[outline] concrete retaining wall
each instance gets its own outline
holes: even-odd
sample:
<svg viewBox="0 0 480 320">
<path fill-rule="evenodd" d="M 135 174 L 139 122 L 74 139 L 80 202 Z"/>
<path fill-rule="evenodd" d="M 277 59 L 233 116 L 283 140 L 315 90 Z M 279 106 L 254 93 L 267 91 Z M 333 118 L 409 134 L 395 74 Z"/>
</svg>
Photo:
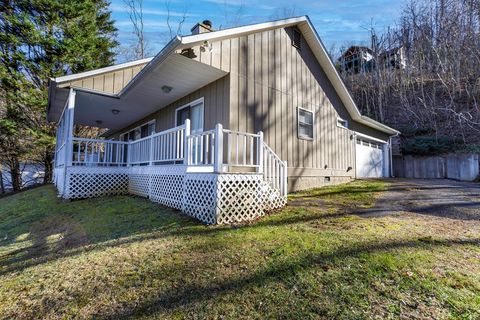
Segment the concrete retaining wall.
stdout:
<svg viewBox="0 0 480 320">
<path fill-rule="evenodd" d="M 414 178 L 446 178 L 465 181 L 473 181 L 480 175 L 479 154 L 447 154 L 449 155 L 427 157 L 421 156 L 393 156 L 393 168 L 395 177 Z"/>
</svg>

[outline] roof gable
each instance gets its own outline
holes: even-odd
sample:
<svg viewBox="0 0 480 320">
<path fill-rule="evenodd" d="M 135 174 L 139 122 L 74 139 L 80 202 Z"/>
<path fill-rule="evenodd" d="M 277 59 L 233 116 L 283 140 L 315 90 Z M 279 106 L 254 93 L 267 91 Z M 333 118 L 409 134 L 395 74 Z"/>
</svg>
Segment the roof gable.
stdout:
<svg viewBox="0 0 480 320">
<path fill-rule="evenodd" d="M 321 40 L 311 22 L 308 16 L 297 17 L 250 25 L 186 36 L 174 38 L 154 57 L 118 92 L 112 95 L 116 97 L 121 97 L 125 95 L 143 79 L 150 72 L 155 69 L 155 66 L 165 61 L 167 57 L 178 50 L 185 49 L 196 45 L 200 45 L 208 41 L 216 41 L 279 28 L 285 28 L 291 26 L 295 26 L 302 32 L 303 36 L 326 75 L 329 80 L 332 84 L 345 107 L 353 120 L 375 129 L 391 135 L 399 133 L 398 131 L 365 116 L 361 115 L 356 105 L 338 73 Z M 55 82 L 67 77 L 72 81 L 80 79 L 83 74 L 78 74 L 55 79 Z M 91 71 L 95 72 L 102 69 Z M 140 63 L 138 61 L 131 63 Z"/>
</svg>

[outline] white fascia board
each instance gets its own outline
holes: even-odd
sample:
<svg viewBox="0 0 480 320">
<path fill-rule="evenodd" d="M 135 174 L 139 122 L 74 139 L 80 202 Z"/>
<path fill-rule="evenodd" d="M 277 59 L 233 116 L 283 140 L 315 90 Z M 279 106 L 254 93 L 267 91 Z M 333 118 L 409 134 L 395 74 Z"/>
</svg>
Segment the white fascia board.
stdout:
<svg viewBox="0 0 480 320">
<path fill-rule="evenodd" d="M 181 39 L 183 45 L 192 45 L 196 43 L 211 40 L 219 40 L 229 38 L 243 36 L 241 35 L 257 32 L 264 31 L 281 27 L 286 27 L 307 21 L 307 16 L 301 16 L 292 18 L 284 19 L 263 23 L 254 24 L 245 26 L 237 27 L 215 31 L 202 33 L 195 35 L 183 36 Z"/>
<path fill-rule="evenodd" d="M 144 58 L 146 59 L 137 60 L 120 64 L 107 67 L 79 73 L 53 78 L 51 80 L 58 84 L 61 83 L 73 81 L 84 78 L 94 76 L 101 74 L 110 72 L 143 64 L 149 63 L 153 58 Z"/>
<path fill-rule="evenodd" d="M 161 63 L 172 53 L 176 50 L 181 43 L 181 37 L 177 36 L 172 38 L 168 44 L 156 55 L 155 55 L 147 65 L 139 71 L 135 77 L 127 83 L 127 84 L 118 94 L 118 96 L 122 96 L 124 94 L 138 82 L 144 75 L 150 73 L 157 64 Z"/>
<path fill-rule="evenodd" d="M 379 130 L 392 136 L 400 134 L 400 131 L 394 129 L 390 127 L 372 119 L 366 116 L 361 116 L 361 118 L 357 120 L 357 121 L 373 128 L 375 128 Z"/>
<path fill-rule="evenodd" d="M 369 140 L 380 143 L 385 144 L 389 143 L 387 141 L 380 139 L 364 134 L 363 134 L 359 132 L 354 131 L 356 136 Z"/>
<path fill-rule="evenodd" d="M 334 86 L 339 96 L 353 120 L 363 124 L 367 126 L 378 130 L 390 135 L 394 135 L 400 132 L 365 116 L 362 116 L 349 92 L 334 65 L 333 62 L 329 56 L 323 43 L 318 35 L 309 18 L 306 15 L 306 19 L 309 28 L 315 37 L 318 46 L 317 48 L 313 47 L 312 49 L 320 64 L 323 60 L 327 64 L 327 67 L 323 66 L 324 71 Z"/>
</svg>

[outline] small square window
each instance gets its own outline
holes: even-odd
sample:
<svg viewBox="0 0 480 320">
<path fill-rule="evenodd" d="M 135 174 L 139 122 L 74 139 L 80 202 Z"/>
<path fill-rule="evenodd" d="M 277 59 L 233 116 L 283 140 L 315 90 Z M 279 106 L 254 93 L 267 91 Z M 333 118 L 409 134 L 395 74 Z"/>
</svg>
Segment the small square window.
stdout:
<svg viewBox="0 0 480 320">
<path fill-rule="evenodd" d="M 312 140 L 313 138 L 313 127 L 314 121 L 313 116 L 313 112 L 310 111 L 305 109 L 299 108 L 298 109 L 297 117 L 298 123 L 297 122 L 298 128 L 298 138 Z"/>
<path fill-rule="evenodd" d="M 337 119 L 337 126 L 339 127 L 348 129 L 348 121 L 343 119 L 339 117 Z"/>
<path fill-rule="evenodd" d="M 293 32 L 292 45 L 299 50 L 301 50 L 301 33 L 297 28 L 293 28 Z"/>
</svg>

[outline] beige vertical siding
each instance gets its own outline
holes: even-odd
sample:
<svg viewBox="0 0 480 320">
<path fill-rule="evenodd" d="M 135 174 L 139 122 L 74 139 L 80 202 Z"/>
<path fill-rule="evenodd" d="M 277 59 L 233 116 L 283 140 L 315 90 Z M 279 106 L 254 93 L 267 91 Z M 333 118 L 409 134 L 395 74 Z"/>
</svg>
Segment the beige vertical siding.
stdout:
<svg viewBox="0 0 480 320">
<path fill-rule="evenodd" d="M 175 112 L 177 108 L 187 104 L 204 96 L 205 130 L 213 129 L 217 123 L 228 123 L 229 119 L 229 114 L 228 110 L 229 100 L 228 90 L 229 86 L 229 76 L 226 76 L 216 81 L 215 81 L 184 97 L 154 113 L 117 132 L 109 138 L 118 138 L 121 133 L 126 132 L 153 119 L 156 119 L 156 132 L 162 131 L 171 128 L 175 126 Z"/>
<path fill-rule="evenodd" d="M 355 147 L 351 131 L 337 126 L 337 116 L 348 120 L 352 129 L 384 139 L 386 136 L 374 130 L 353 122 L 331 84 L 305 41 L 302 41 L 302 50 L 297 50 L 291 43 L 292 28 L 283 28 L 212 43 L 212 51 L 203 51 L 193 47 L 197 60 L 230 72 L 230 117 L 228 123 L 231 129 L 252 132 L 263 131 L 266 141 L 282 159 L 287 160 L 290 168 L 289 172 L 291 176 L 341 176 L 354 177 L 355 157 Z M 297 135 L 297 106 L 313 111 L 315 118 L 314 141 L 300 140 Z"/>
<path fill-rule="evenodd" d="M 138 73 L 146 64 L 136 66 L 123 69 L 105 73 L 97 76 L 87 77 L 82 79 L 67 83 L 61 85 L 61 87 L 67 87 L 71 86 L 89 89 L 107 93 L 114 94 L 118 93 L 125 87 L 127 83 L 135 77 Z"/>
<path fill-rule="evenodd" d="M 225 127 L 235 130 L 253 132 L 263 131 L 265 140 L 282 159 L 289 162 L 289 177 L 320 177 L 327 176 L 351 178 L 355 176 L 355 141 L 351 138 L 353 131 L 337 127 L 337 117 L 341 117 L 349 121 L 350 129 L 383 139 L 388 137 L 377 131 L 353 122 L 335 90 L 307 45 L 302 38 L 302 50 L 297 50 L 291 43 L 292 28 L 283 28 L 240 37 L 213 42 L 211 50 L 202 50 L 198 47 L 192 48 L 195 55 L 194 59 L 229 72 L 229 76 L 219 80 L 183 98 L 169 106 L 131 126 L 135 126 L 153 118 L 157 118 L 157 132 L 174 126 L 175 109 L 201 96 L 205 96 L 205 130 L 211 129 L 216 123 L 221 122 Z M 314 141 L 304 140 L 297 138 L 297 107 L 313 111 L 315 120 Z M 126 76 L 115 74 L 115 80 Z"/>
</svg>

